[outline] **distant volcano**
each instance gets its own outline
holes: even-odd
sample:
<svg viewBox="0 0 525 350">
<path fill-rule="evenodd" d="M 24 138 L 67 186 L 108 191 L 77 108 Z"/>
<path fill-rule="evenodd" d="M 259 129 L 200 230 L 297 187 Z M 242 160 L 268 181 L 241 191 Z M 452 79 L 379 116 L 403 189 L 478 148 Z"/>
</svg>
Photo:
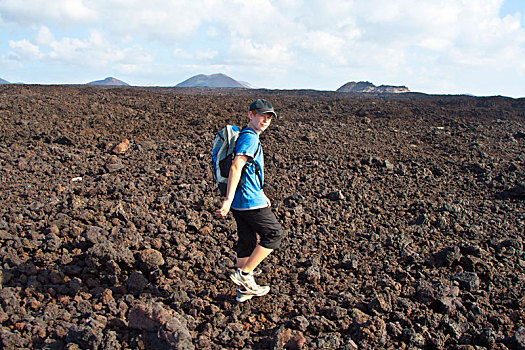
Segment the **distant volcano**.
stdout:
<svg viewBox="0 0 525 350">
<path fill-rule="evenodd" d="M 9 84 L 11 83 L 5 80 L 0 78 L 0 84 Z"/>
<path fill-rule="evenodd" d="M 217 74 L 208 75 L 200 74 L 192 77 L 176 85 L 176 87 L 215 87 L 238 88 L 251 88 L 248 84 L 240 82 L 231 78 L 224 74 L 219 73 Z"/>
<path fill-rule="evenodd" d="M 411 91 L 407 87 L 403 86 L 394 86 L 386 85 L 376 86 L 370 82 L 366 82 L 360 81 L 362 82 L 350 82 L 345 84 L 338 89 L 337 88 L 337 92 L 344 92 L 367 93 L 405 93 Z"/>
<path fill-rule="evenodd" d="M 99 80 L 88 83 L 85 85 L 97 85 L 116 86 L 129 86 L 129 84 L 112 77 L 108 77 L 103 80 Z"/>
</svg>

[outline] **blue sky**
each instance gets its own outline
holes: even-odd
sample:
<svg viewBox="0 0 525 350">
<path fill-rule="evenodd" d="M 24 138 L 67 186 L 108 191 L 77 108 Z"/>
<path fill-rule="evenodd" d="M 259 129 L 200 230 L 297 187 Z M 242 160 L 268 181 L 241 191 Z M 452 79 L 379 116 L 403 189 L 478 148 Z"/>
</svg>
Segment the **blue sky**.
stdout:
<svg viewBox="0 0 525 350">
<path fill-rule="evenodd" d="M 437 94 L 471 94 L 481 96 L 500 95 L 525 98 L 525 0 L 313 0 L 309 1 L 289 0 L 149 0 L 0 0 L 0 78 L 13 82 L 41 84 L 81 84 L 111 76 L 133 85 L 173 86 L 196 74 L 223 73 L 259 88 L 335 90 L 349 81 L 369 81 L 377 85 L 404 85 L 413 91 Z"/>
</svg>

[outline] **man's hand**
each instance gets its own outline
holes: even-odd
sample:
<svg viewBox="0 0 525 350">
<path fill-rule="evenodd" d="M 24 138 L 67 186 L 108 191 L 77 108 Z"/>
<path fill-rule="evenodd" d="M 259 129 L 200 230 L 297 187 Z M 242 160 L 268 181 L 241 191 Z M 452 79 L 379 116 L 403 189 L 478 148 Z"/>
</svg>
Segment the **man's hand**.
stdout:
<svg viewBox="0 0 525 350">
<path fill-rule="evenodd" d="M 266 202 L 268 207 L 271 207 L 271 202 L 269 198 L 264 194 Z"/>
<path fill-rule="evenodd" d="M 245 164 L 249 160 L 248 156 L 242 155 L 236 155 L 231 166 L 228 180 L 228 184 L 225 198 L 220 209 L 216 210 L 215 215 L 219 218 L 223 218 L 227 215 L 230 210 L 237 187 L 241 177 L 242 170 Z"/>
<path fill-rule="evenodd" d="M 215 216 L 219 218 L 223 218 L 226 217 L 230 209 L 232 202 L 232 200 L 226 199 L 225 199 L 222 204 L 221 208 L 217 209 L 215 213 Z"/>
</svg>

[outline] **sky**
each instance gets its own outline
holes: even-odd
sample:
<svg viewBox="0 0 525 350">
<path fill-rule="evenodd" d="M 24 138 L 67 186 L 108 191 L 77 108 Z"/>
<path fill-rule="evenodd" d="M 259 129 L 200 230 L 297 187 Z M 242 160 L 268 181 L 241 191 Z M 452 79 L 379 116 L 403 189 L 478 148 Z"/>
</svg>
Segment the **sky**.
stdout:
<svg viewBox="0 0 525 350">
<path fill-rule="evenodd" d="M 403 85 L 413 91 L 431 94 L 470 94 L 478 96 L 494 96 L 525 97 L 525 0 L 198 0 L 0 0 L 0 79 L 31 84 L 82 84 L 112 76 L 134 86 L 173 86 L 195 75 L 222 73 L 258 88 L 334 90 L 351 81 L 368 81 L 378 85 Z"/>
</svg>

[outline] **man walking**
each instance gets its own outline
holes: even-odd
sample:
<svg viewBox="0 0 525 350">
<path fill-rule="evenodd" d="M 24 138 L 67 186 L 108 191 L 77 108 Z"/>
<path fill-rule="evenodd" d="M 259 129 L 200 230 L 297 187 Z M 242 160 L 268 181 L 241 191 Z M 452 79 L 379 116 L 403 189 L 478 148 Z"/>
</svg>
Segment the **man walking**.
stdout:
<svg viewBox="0 0 525 350">
<path fill-rule="evenodd" d="M 270 126 L 272 118 L 277 116 L 271 103 L 264 99 L 258 99 L 250 105 L 248 115 L 248 124 L 240 133 L 235 147 L 234 156 L 228 179 L 226 195 L 221 206 L 214 214 L 221 219 L 231 210 L 236 221 L 238 234 L 237 251 L 237 270 L 229 278 L 241 288 L 237 292 L 237 301 L 243 301 L 255 296 L 262 296 L 269 292 L 270 286 L 260 286 L 254 281 L 253 271 L 272 251 L 280 247 L 283 232 L 280 224 L 270 208 L 271 202 L 263 192 L 264 176 L 264 158 L 259 136 L 264 131 Z"/>
</svg>

